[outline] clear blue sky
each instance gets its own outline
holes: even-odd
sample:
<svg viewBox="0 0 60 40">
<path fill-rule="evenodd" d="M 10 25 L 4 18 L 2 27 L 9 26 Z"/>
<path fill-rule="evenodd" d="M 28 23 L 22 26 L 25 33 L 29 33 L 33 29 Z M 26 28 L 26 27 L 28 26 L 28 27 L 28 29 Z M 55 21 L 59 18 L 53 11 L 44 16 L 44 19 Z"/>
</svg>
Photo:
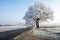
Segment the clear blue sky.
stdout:
<svg viewBox="0 0 60 40">
<path fill-rule="evenodd" d="M 33 5 L 34 3 L 38 1 L 38 2 L 41 1 L 43 3 L 44 3 L 49 6 L 53 9 L 55 13 L 54 14 L 55 18 L 53 22 L 55 23 L 56 22 L 60 22 L 60 18 L 57 17 L 60 17 L 60 10 L 59 12 L 60 8 L 60 0 L 4 0 L 0 0 L 0 24 L 13 24 L 24 23 L 25 21 L 24 22 L 23 18 L 29 6 Z M 58 4 L 59 4 L 59 5 L 58 6 Z"/>
<path fill-rule="evenodd" d="M 30 5 L 31 5 L 36 1 L 34 0 L 0 0 L 0 24 L 11 24 L 24 23 L 24 20 L 22 19 L 25 14 L 25 13 Z"/>
</svg>

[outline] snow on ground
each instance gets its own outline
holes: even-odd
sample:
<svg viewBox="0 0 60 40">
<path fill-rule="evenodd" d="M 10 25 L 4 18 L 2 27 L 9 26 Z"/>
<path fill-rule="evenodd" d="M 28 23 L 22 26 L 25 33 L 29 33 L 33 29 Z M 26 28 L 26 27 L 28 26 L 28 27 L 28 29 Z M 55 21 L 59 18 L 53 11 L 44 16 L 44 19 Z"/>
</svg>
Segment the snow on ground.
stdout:
<svg viewBox="0 0 60 40">
<path fill-rule="evenodd" d="M 60 28 L 56 27 L 54 28 L 47 28 L 47 31 L 55 33 L 60 33 Z"/>
<path fill-rule="evenodd" d="M 0 32 L 8 31 L 17 29 L 26 28 L 28 27 L 26 26 L 0 26 Z"/>
<path fill-rule="evenodd" d="M 34 29 L 32 33 L 34 33 L 32 34 L 38 37 L 49 38 L 49 37 L 54 38 L 56 38 L 56 35 L 53 33 L 45 31 L 40 31 L 39 29 L 35 29 L 35 31 Z"/>
</svg>

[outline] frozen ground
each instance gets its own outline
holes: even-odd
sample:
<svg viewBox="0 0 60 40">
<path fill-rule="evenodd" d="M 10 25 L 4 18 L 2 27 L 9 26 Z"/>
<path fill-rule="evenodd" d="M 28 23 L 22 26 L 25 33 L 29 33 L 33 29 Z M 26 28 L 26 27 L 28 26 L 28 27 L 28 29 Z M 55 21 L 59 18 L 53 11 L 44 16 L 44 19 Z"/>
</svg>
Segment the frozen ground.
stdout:
<svg viewBox="0 0 60 40">
<path fill-rule="evenodd" d="M 26 28 L 28 27 L 26 26 L 0 26 L 0 32 L 8 31 L 17 29 Z"/>
<path fill-rule="evenodd" d="M 39 29 L 35 29 L 34 31 L 33 29 L 33 33 L 32 31 L 33 35 L 35 35 L 39 37 L 45 37 L 43 38 L 47 37 L 45 38 L 49 37 L 53 37 L 52 38 L 54 37 L 55 39 L 56 35 L 55 34 L 50 32 L 44 31 L 40 31 Z"/>
<path fill-rule="evenodd" d="M 60 27 L 57 27 L 53 28 L 47 28 L 47 31 L 54 33 L 60 33 Z"/>
<path fill-rule="evenodd" d="M 38 29 L 34 29 L 36 30 L 33 30 L 32 34 L 37 37 L 42 37 L 47 39 L 50 40 L 54 39 L 55 40 L 60 40 L 60 35 L 52 33 L 53 32 L 41 31 Z"/>
</svg>

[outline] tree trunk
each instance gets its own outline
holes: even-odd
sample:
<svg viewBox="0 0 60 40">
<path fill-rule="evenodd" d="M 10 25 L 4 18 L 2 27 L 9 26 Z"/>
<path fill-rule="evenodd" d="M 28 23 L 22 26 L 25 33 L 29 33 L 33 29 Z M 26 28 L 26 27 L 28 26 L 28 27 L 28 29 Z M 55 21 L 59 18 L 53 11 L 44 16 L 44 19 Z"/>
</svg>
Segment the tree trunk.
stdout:
<svg viewBox="0 0 60 40">
<path fill-rule="evenodd" d="M 36 28 L 39 28 L 39 20 L 36 20 Z"/>
</svg>

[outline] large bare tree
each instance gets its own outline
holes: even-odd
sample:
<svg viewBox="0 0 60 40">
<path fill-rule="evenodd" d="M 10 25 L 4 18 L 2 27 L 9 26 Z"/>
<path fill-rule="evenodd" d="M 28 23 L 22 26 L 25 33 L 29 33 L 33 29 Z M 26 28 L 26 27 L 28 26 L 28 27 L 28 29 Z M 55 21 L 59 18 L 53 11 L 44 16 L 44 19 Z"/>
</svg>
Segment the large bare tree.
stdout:
<svg viewBox="0 0 60 40">
<path fill-rule="evenodd" d="M 50 20 L 48 19 L 52 20 L 53 18 L 53 10 L 44 4 L 42 3 L 35 3 L 35 5 L 29 7 L 28 10 L 25 15 L 24 18 L 26 20 L 26 24 L 29 25 L 31 25 L 36 24 L 36 28 L 39 28 L 39 21 L 45 21 L 43 22 Z"/>
</svg>

